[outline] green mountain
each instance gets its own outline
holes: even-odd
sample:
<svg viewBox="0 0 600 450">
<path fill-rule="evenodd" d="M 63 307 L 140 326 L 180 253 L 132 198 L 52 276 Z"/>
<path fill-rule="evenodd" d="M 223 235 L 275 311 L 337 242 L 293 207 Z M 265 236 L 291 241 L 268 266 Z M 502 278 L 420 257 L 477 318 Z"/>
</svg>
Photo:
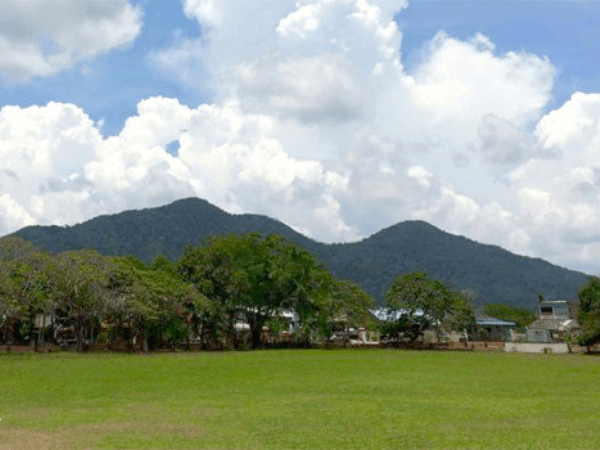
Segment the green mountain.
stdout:
<svg viewBox="0 0 600 450">
<path fill-rule="evenodd" d="M 477 295 L 477 303 L 505 303 L 517 306 L 535 306 L 539 292 L 549 299 L 573 299 L 580 285 L 586 281 L 588 275 L 556 266 L 545 261 L 516 255 L 496 246 L 480 244 L 467 238 L 446 233 L 423 221 L 406 221 L 385 229 L 360 242 L 341 244 L 323 244 L 301 235 L 279 221 L 260 215 L 235 215 L 225 212 L 204 200 L 192 198 L 177 201 L 167 206 L 98 217 L 73 227 L 39 226 L 26 227 L 14 233 L 44 249 L 53 252 L 91 247 L 106 255 L 133 254 L 148 262 L 160 253 L 174 260 L 181 254 L 186 245 L 200 243 L 208 235 L 257 231 L 264 235 L 275 233 L 283 235 L 317 255 L 335 276 L 356 281 L 367 291 L 380 301 L 396 275 L 409 271 L 421 270 L 460 289 L 469 289 Z"/>
</svg>

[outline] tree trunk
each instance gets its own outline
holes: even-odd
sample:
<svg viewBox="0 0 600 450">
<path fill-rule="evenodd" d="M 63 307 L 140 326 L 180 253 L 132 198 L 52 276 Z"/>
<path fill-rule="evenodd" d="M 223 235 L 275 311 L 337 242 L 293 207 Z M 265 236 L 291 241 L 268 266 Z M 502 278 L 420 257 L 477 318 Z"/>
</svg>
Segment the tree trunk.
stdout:
<svg viewBox="0 0 600 450">
<path fill-rule="evenodd" d="M 44 350 L 44 346 L 45 344 L 44 340 L 45 328 L 45 320 L 46 316 L 44 313 L 42 317 L 41 330 L 38 330 L 38 337 L 36 345 L 36 351 L 37 351 L 41 348 L 42 352 Z"/>
<path fill-rule="evenodd" d="M 146 353 L 148 353 L 149 349 L 148 342 L 147 332 L 148 331 L 144 330 L 143 341 L 143 351 Z"/>
<path fill-rule="evenodd" d="M 77 321 L 76 340 L 77 338 L 76 351 L 79 352 L 83 351 L 83 325 L 81 319 L 78 319 Z"/>
<path fill-rule="evenodd" d="M 203 350 L 207 349 L 208 344 L 206 336 L 206 322 L 203 318 L 200 333 L 200 344 L 199 348 L 203 349 Z"/>
<path fill-rule="evenodd" d="M 10 324 L 7 329 L 7 353 L 11 353 L 11 347 L 13 343 L 14 337 L 14 320 L 11 320 Z M 588 348 L 588 353 L 589 351 L 589 346 Z"/>
<path fill-rule="evenodd" d="M 233 314 L 229 314 L 229 326 L 226 332 L 227 340 L 230 342 L 225 344 L 228 347 L 233 347 L 233 349 L 237 349 L 237 331 L 235 328 L 235 319 Z"/>
<path fill-rule="evenodd" d="M 254 317 L 255 318 L 249 318 L 249 323 L 251 330 L 251 338 L 252 342 L 251 343 L 252 349 L 256 349 L 260 347 L 261 343 L 261 339 L 262 331 L 263 326 L 267 319 L 263 317 L 258 318 Z"/>
<path fill-rule="evenodd" d="M 258 349 L 256 348 L 260 347 L 261 342 L 261 338 L 262 326 L 260 327 L 256 327 L 252 329 L 252 348 L 254 349 Z"/>
<path fill-rule="evenodd" d="M 45 316 L 42 321 L 42 327 L 40 337 L 40 342 L 39 344 L 42 350 L 43 351 L 44 351 L 45 343 L 45 328 L 46 330 L 45 323 Z"/>
</svg>

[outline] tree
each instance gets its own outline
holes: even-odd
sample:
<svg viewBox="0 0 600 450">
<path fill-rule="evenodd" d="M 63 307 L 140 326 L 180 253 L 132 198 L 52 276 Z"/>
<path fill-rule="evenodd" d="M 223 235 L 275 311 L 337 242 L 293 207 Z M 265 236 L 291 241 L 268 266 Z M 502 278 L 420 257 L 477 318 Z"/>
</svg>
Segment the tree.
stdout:
<svg viewBox="0 0 600 450">
<path fill-rule="evenodd" d="M 346 280 L 333 280 L 329 295 L 325 298 L 326 304 L 321 306 L 318 312 L 319 316 L 319 332 L 328 340 L 337 331 L 343 331 L 346 339 L 348 339 L 347 334 L 350 328 L 358 328 L 362 326 L 371 327 L 376 323 L 370 309 L 376 305 L 374 299 L 363 290 L 356 283 Z"/>
<path fill-rule="evenodd" d="M 462 332 L 466 332 L 469 339 L 471 339 L 477 327 L 472 300 L 465 292 L 458 292 L 454 291 L 454 300 L 452 306 L 447 312 L 444 324 L 445 327 L 450 330 Z"/>
<path fill-rule="evenodd" d="M 303 345 L 309 345 L 311 336 L 314 331 L 318 331 L 320 318 L 329 314 L 331 302 L 335 299 L 336 291 L 336 280 L 310 252 L 282 238 L 278 238 L 285 245 L 278 263 L 278 269 L 279 284 L 283 290 L 284 308 L 295 313 L 297 320 L 297 329 L 295 335 Z"/>
<path fill-rule="evenodd" d="M 39 250 L 31 243 L 15 236 L 8 236 L 0 240 L 0 328 L 5 327 L 10 340 L 14 340 L 15 332 L 20 331 L 21 338 L 27 340 L 33 339 L 36 347 L 43 344 L 45 321 L 42 321 L 42 328 L 39 332 L 37 340 L 31 333 L 33 329 L 36 315 L 40 313 L 45 317 L 52 314 L 55 308 L 55 304 L 47 294 L 47 288 L 48 282 L 46 268 L 51 256 Z M 19 331 L 15 327 L 18 323 L 21 324 Z"/>
<path fill-rule="evenodd" d="M 90 250 L 64 252 L 56 256 L 48 268 L 50 281 L 49 292 L 65 316 L 67 322 L 72 322 L 75 332 L 77 351 L 83 351 L 84 332 L 93 317 L 101 314 L 106 302 L 104 298 L 107 294 L 110 275 L 115 269 L 112 259 Z"/>
<path fill-rule="evenodd" d="M 582 326 L 583 334 L 579 339 L 579 344 L 588 347 L 596 343 L 600 342 L 600 278 L 593 276 L 588 279 L 586 283 L 580 287 L 578 294 L 580 302 L 579 321 Z"/>
<path fill-rule="evenodd" d="M 6 264 L 0 265 L 0 330 L 5 337 L 5 340 L 10 347 L 14 340 L 15 324 L 18 319 L 24 312 L 24 305 L 18 300 L 18 296 L 19 289 L 17 283 L 12 279 L 8 270 L 6 270 Z"/>
<path fill-rule="evenodd" d="M 515 322 L 518 329 L 523 330 L 535 320 L 537 315 L 534 311 L 524 308 L 518 308 L 503 304 L 493 304 L 491 303 L 484 306 L 484 313 L 488 316 L 497 318 L 503 320 Z"/>
<path fill-rule="evenodd" d="M 438 336 L 442 325 L 461 331 L 473 326 L 475 322 L 472 304 L 466 296 L 450 288 L 440 281 L 430 278 L 423 272 L 406 273 L 397 277 L 386 294 L 386 306 L 389 319 L 396 323 L 393 333 L 409 333 L 412 342 L 431 324 Z"/>
<path fill-rule="evenodd" d="M 0 238 L 0 262 L 6 262 L 26 259 L 33 254 L 40 250 L 33 244 L 15 235 L 11 235 Z"/>
<path fill-rule="evenodd" d="M 209 331 L 215 343 L 219 341 L 223 335 L 233 342 L 234 347 L 238 346 L 234 327 L 237 314 L 239 309 L 230 286 L 232 277 L 233 269 L 230 263 L 231 257 L 227 252 L 226 246 L 221 244 L 221 238 L 208 238 L 204 246 L 188 246 L 177 263 L 178 272 L 184 281 L 192 283 L 198 291 L 210 299 L 212 306 L 207 312 L 208 313 L 202 328 Z"/>
<path fill-rule="evenodd" d="M 50 283 L 49 278 L 48 267 L 52 259 L 52 256 L 43 252 L 37 251 L 21 259 L 13 261 L 13 268 L 12 277 L 14 282 L 18 285 L 19 289 L 18 297 L 22 306 L 26 312 L 24 316 L 25 322 L 23 325 L 29 330 L 29 338 L 33 340 L 36 350 L 40 347 L 44 347 L 44 337 L 46 325 L 46 319 L 48 316 L 52 317 L 57 307 L 57 304 L 49 293 L 49 287 Z M 31 334 L 35 325 L 37 315 L 42 317 L 41 326 L 38 330 L 37 338 Z"/>
<path fill-rule="evenodd" d="M 264 238 L 258 232 L 245 235 L 232 235 L 211 237 L 203 247 L 188 247 L 178 264 L 179 270 L 185 280 L 193 282 L 199 290 L 216 303 L 215 329 L 222 325 L 228 331 L 229 337 L 234 339 L 234 346 L 238 345 L 234 328 L 235 320 L 239 317 L 243 317 L 250 328 L 252 347 L 257 348 L 260 344 L 262 328 L 271 318 L 285 310 L 294 310 L 302 317 L 307 319 L 314 314 L 319 299 L 323 297 L 327 287 L 328 273 L 311 254 L 280 236 L 270 235 Z"/>
<path fill-rule="evenodd" d="M 111 279 L 110 288 L 112 292 L 109 308 L 109 318 L 114 325 L 116 331 L 127 339 L 130 349 L 134 335 L 138 336 L 142 342 L 143 351 L 149 351 L 149 337 L 166 342 L 173 348 L 192 333 L 197 335 L 199 319 L 209 307 L 209 301 L 191 285 L 183 281 L 174 269 L 174 265 L 165 259 L 160 259 L 157 264 L 147 265 L 134 256 L 113 258 L 117 268 Z"/>
<path fill-rule="evenodd" d="M 423 332 L 431 326 L 431 322 L 429 318 L 423 315 L 410 314 L 400 311 L 388 309 L 385 319 L 380 325 L 379 329 L 383 337 L 386 337 L 394 340 L 397 346 L 400 344 L 401 340 L 408 339 L 410 344 L 413 344 Z"/>
</svg>

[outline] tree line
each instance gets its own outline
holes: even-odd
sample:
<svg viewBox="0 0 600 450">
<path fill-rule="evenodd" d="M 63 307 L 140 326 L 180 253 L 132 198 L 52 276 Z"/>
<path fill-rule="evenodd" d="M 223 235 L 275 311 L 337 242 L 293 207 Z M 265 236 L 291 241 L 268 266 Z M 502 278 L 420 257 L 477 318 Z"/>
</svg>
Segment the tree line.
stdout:
<svg viewBox="0 0 600 450">
<path fill-rule="evenodd" d="M 469 297 L 420 272 L 398 276 L 387 293 L 380 324 L 372 312 L 376 306 L 376 302 L 355 283 L 334 278 L 312 254 L 281 236 L 252 233 L 244 235 L 211 236 L 201 245 L 187 247 L 182 256 L 174 262 L 160 255 L 149 264 L 133 256 L 104 256 L 93 250 L 66 251 L 55 255 L 41 251 L 32 244 L 16 236 L 0 239 L 0 340 L 10 344 L 29 344 L 42 347 L 48 340 L 56 342 L 57 331 L 68 332 L 77 350 L 82 351 L 88 341 L 121 342 L 131 349 L 135 340 L 146 351 L 159 348 L 176 348 L 192 341 L 202 348 L 238 348 L 246 346 L 257 348 L 264 345 L 265 332 L 277 343 L 287 331 L 290 345 L 308 345 L 316 339 L 327 342 L 334 333 L 362 326 L 380 329 L 383 337 L 398 342 L 414 342 L 427 329 L 473 332 L 475 325 L 472 303 Z M 294 325 L 290 332 L 290 317 Z"/>
<path fill-rule="evenodd" d="M 585 284 L 580 287 L 578 294 L 578 298 L 580 302 L 579 321 L 582 327 L 583 333 L 578 340 L 579 345 L 589 347 L 600 342 L 600 278 L 596 276 L 591 276 Z"/>
</svg>

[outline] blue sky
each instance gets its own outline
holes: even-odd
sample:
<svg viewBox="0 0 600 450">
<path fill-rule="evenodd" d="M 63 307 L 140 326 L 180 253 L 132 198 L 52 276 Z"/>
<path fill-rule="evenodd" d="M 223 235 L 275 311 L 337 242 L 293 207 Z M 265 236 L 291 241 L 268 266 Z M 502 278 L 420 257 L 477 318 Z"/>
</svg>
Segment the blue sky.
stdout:
<svg viewBox="0 0 600 450">
<path fill-rule="evenodd" d="M 232 0 L 60 0 L 32 0 L 24 10 L 21 0 L 5 0 L 0 29 L 0 235 L 30 224 L 73 224 L 101 214 L 161 205 L 182 197 L 199 196 L 228 211 L 267 214 L 316 239 L 329 242 L 357 240 L 402 220 L 423 219 L 445 230 L 590 273 L 600 272 L 600 138 L 600 1 L 311 0 L 259 0 L 249 3 Z"/>
<path fill-rule="evenodd" d="M 578 1 L 558 0 L 501 0 L 481 1 L 413 0 L 408 8 L 396 17 L 404 33 L 403 48 L 409 69 L 412 61 L 417 60 L 421 48 L 440 30 L 460 39 L 467 40 L 476 33 L 482 33 L 494 42 L 498 53 L 521 50 L 548 57 L 558 70 L 558 74 L 554 91 L 555 100 L 548 107 L 553 108 L 564 103 L 574 91 L 597 92 L 600 85 L 600 47 L 598 43 L 600 23 L 600 2 L 591 0 Z"/>
</svg>

